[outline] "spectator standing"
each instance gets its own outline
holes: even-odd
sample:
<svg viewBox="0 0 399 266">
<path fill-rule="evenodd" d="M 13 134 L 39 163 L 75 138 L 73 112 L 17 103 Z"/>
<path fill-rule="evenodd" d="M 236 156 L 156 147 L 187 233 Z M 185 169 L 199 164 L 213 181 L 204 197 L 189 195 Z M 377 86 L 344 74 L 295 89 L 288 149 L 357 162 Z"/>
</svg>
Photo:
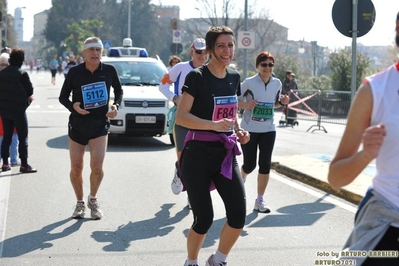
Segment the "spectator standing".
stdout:
<svg viewBox="0 0 399 266">
<path fill-rule="evenodd" d="M 19 166 L 20 164 L 18 161 L 18 136 L 16 130 L 15 128 L 12 137 L 12 141 L 10 147 L 10 152 L 11 166 Z M 6 51 L 0 55 L 0 71 L 2 70 L 9 65 L 9 55 Z M 3 138 L 4 133 L 2 121 L 0 115 L 0 152 L 1 150 L 1 145 Z"/>
<path fill-rule="evenodd" d="M 280 80 L 272 76 L 275 59 L 273 55 L 267 52 L 261 52 L 256 59 L 256 64 L 257 74 L 244 80 L 241 85 L 241 94 L 239 98 L 239 107 L 244 110 L 241 121 L 241 127 L 249 132 L 251 136 L 249 142 L 245 144 L 241 144 L 241 148 L 243 152 L 243 164 L 241 168 L 241 175 L 245 182 L 246 177 L 255 169 L 258 160 L 259 168 L 257 178 L 257 197 L 255 201 L 254 210 L 263 213 L 269 213 L 270 209 L 267 205 L 264 196 L 269 180 L 272 154 L 276 137 L 276 128 L 274 122 L 274 109 L 279 107 L 283 104 L 288 104 L 289 99 L 288 95 L 281 95 L 281 91 L 282 85 Z M 259 150 L 259 157 L 257 158 L 258 148 Z"/>
<path fill-rule="evenodd" d="M 225 206 L 227 220 L 220 232 L 220 240 L 216 253 L 211 255 L 206 262 L 207 266 L 226 265 L 227 257 L 231 249 L 237 240 L 245 223 L 246 209 L 245 191 L 235 155 L 240 154 L 237 144 L 237 140 L 242 143 L 246 143 L 249 139 L 249 133 L 239 128 L 237 112 L 238 108 L 237 95 L 240 88 L 240 76 L 238 72 L 228 67 L 234 56 L 235 43 L 234 32 L 227 26 L 216 26 L 210 28 L 205 37 L 207 53 L 211 56 L 209 63 L 193 70 L 187 75 L 182 91 L 182 96 L 179 102 L 176 118 L 176 123 L 190 129 L 187 134 L 186 141 L 180 160 L 182 179 L 190 200 L 194 221 L 187 235 L 187 248 L 188 254 L 184 265 L 198 265 L 198 256 L 208 231 L 213 221 L 213 209 L 210 189 L 215 187 L 222 199 Z"/>
<path fill-rule="evenodd" d="M 350 108 L 345 130 L 335 156 L 329 166 L 328 181 L 334 189 L 338 189 L 351 183 L 367 165 L 375 159 L 377 168 L 376 173 L 372 180 L 372 185 L 363 198 L 355 216 L 355 227 L 344 245 L 344 251 L 380 251 L 399 252 L 399 195 L 398 191 L 399 185 L 399 143 L 397 139 L 399 132 L 399 116 L 397 111 L 398 103 L 399 61 L 377 74 L 366 77 L 358 90 Z M 399 257 L 368 257 L 356 256 L 349 258 L 357 265 L 367 266 L 372 265 L 399 265 Z M 396 46 L 399 47 L 399 13 L 397 13 L 396 22 Z"/>
<path fill-rule="evenodd" d="M 296 101 L 297 99 L 294 95 L 294 93 L 297 93 L 298 89 L 297 83 L 295 79 L 295 75 L 291 70 L 287 70 L 285 78 L 283 82 L 282 93 L 289 96 L 290 100 L 289 103 Z M 285 112 L 287 125 L 293 125 L 296 120 L 297 116 L 297 112 L 285 106 Z"/>
<path fill-rule="evenodd" d="M 182 126 L 174 124 L 175 113 L 182 93 L 182 89 L 186 77 L 189 72 L 195 68 L 199 67 L 206 63 L 208 59 L 208 53 L 206 49 L 205 39 L 201 38 L 196 38 L 192 44 L 189 52 L 191 57 L 191 61 L 182 62 L 177 64 L 170 69 L 168 74 L 163 77 L 159 90 L 163 93 L 168 100 L 172 101 L 175 105 L 167 116 L 173 118 L 169 120 L 169 127 L 173 133 L 177 157 L 174 174 L 171 185 L 172 192 L 177 195 L 181 192 L 183 187 L 180 178 L 179 160 L 184 144 L 184 140 L 187 133 L 188 129 Z M 173 84 L 173 90 L 171 90 L 171 84 Z M 190 207 L 189 201 L 188 206 Z"/>
<path fill-rule="evenodd" d="M 168 66 L 167 68 L 168 70 L 178 63 L 182 62 L 181 58 L 175 55 L 173 55 L 169 57 Z"/>
<path fill-rule="evenodd" d="M 9 65 L 0 72 L 0 113 L 3 123 L 4 135 L 1 150 L 1 155 L 3 162 L 2 171 L 7 171 L 11 170 L 8 159 L 10 156 L 10 148 L 15 127 L 18 133 L 19 145 L 18 143 L 19 156 L 21 160 L 20 173 L 33 173 L 38 171 L 28 164 L 28 122 L 26 114 L 26 110 L 33 99 L 33 87 L 27 72 L 21 69 L 21 67 L 25 59 L 25 53 L 23 49 L 18 48 L 14 48 L 10 54 Z"/>
<path fill-rule="evenodd" d="M 122 100 L 123 92 L 117 71 L 114 66 L 107 64 L 101 62 L 103 47 L 102 41 L 97 37 L 89 37 L 84 42 L 82 50 L 85 58 L 85 62 L 70 69 L 61 89 L 59 100 L 71 113 L 69 117 L 68 129 L 70 162 L 71 164 L 70 179 L 74 190 L 77 202 L 71 218 L 84 218 L 85 212 L 85 206 L 83 190 L 83 180 L 84 156 L 87 145 L 89 148 L 91 157 L 90 162 L 91 171 L 90 176 L 90 193 L 88 196 L 87 206 L 91 211 L 91 218 L 97 220 L 103 218 L 103 212 L 100 208 L 97 198 L 97 194 L 104 175 L 103 166 L 106 150 L 108 138 L 108 130 L 110 125 L 109 118 L 113 118 L 117 115 L 117 111 Z M 115 99 L 109 112 L 109 98 L 111 86 L 113 87 Z"/>
</svg>

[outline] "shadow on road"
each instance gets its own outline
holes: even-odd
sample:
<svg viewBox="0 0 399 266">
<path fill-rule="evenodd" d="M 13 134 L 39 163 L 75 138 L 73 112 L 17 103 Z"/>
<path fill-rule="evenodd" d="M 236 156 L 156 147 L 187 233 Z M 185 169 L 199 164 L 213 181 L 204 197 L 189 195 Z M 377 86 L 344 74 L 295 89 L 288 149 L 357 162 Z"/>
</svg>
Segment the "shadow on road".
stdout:
<svg viewBox="0 0 399 266">
<path fill-rule="evenodd" d="M 69 149 L 68 142 L 68 137 L 67 135 L 63 135 L 52 139 L 49 139 L 46 144 L 49 148 L 64 149 Z"/>
<path fill-rule="evenodd" d="M 76 220 L 69 218 L 46 226 L 39 230 L 20 235 L 4 240 L 4 242 L 0 244 L 3 248 L 2 257 L 18 257 L 20 256 L 36 250 L 43 250 L 47 248 L 51 248 L 53 245 L 50 241 L 56 240 L 67 236 L 79 230 L 79 229 L 83 223 L 83 220 Z M 67 227 L 59 233 L 51 233 L 51 231 L 71 221 L 75 221 L 71 225 Z"/>
<path fill-rule="evenodd" d="M 146 151 L 144 152 L 153 151 L 160 151 L 165 150 L 174 149 L 174 145 L 166 144 L 160 140 L 154 137 L 123 137 L 119 136 L 117 137 L 113 136 L 109 136 L 108 143 L 107 151 L 114 152 L 139 152 Z M 51 139 L 49 139 L 46 144 L 49 148 L 60 149 L 69 149 L 68 142 L 68 135 L 64 135 Z"/>
<path fill-rule="evenodd" d="M 284 207 L 277 209 L 274 213 L 273 211 L 265 217 L 250 225 L 250 227 L 274 227 L 309 226 L 313 224 L 323 216 L 325 215 L 325 211 L 332 209 L 336 206 L 330 203 L 321 202 L 323 197 L 312 203 L 306 203 L 296 204 Z"/>
<path fill-rule="evenodd" d="M 174 204 L 163 204 L 159 212 L 156 213 L 154 218 L 146 220 L 134 222 L 129 222 L 118 227 L 117 231 L 96 231 L 92 233 L 92 237 L 99 242 L 110 243 L 102 248 L 103 250 L 109 252 L 122 252 L 127 250 L 131 242 L 143 239 L 147 239 L 164 236 L 171 232 L 175 227 L 172 225 L 184 219 L 190 212 L 188 208 L 184 208 L 173 217 L 170 217 L 170 210 Z"/>
</svg>

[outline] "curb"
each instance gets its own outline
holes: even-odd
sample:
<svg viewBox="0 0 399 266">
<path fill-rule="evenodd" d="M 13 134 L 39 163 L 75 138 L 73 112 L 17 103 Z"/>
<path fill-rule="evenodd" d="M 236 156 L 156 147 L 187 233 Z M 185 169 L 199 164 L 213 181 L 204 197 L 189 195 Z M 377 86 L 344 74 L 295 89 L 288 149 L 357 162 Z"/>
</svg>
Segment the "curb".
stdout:
<svg viewBox="0 0 399 266">
<path fill-rule="evenodd" d="M 334 190 L 328 183 L 300 172 L 281 164 L 278 162 L 272 162 L 271 167 L 275 171 L 288 177 L 302 182 L 317 188 L 330 194 L 334 195 L 350 202 L 357 205 L 359 204 L 363 197 L 363 196 L 359 195 L 348 190 L 342 188 L 339 190 Z"/>
</svg>

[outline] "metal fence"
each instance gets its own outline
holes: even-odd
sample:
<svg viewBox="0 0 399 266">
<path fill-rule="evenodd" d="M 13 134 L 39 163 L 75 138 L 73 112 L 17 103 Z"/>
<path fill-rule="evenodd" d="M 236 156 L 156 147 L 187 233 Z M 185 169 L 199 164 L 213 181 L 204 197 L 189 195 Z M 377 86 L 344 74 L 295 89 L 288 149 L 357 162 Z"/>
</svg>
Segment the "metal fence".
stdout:
<svg viewBox="0 0 399 266">
<path fill-rule="evenodd" d="M 296 120 L 303 120 L 314 121 L 316 125 L 312 125 L 307 131 L 313 132 L 317 130 L 321 130 L 327 133 L 327 131 L 323 125 L 323 123 L 346 124 L 348 112 L 351 104 L 351 92 L 345 91 L 327 91 L 305 90 L 300 90 L 296 91 L 291 91 L 290 96 L 290 102 L 283 112 L 286 118 L 280 121 L 280 125 L 295 125 Z"/>
</svg>

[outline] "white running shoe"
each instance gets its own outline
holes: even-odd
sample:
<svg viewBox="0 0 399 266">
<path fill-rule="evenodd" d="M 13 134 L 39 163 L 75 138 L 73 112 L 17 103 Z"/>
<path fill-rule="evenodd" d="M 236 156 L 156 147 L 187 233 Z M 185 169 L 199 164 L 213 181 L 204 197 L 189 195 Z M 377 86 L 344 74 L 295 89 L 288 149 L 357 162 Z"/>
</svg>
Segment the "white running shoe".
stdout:
<svg viewBox="0 0 399 266">
<path fill-rule="evenodd" d="M 83 219 L 85 214 L 85 203 L 80 201 L 78 201 L 76 205 L 73 213 L 71 217 L 75 219 Z"/>
<path fill-rule="evenodd" d="M 259 212 L 262 213 L 270 213 L 271 210 L 270 209 L 266 204 L 265 201 L 261 201 L 255 200 L 255 203 L 254 210 Z"/>
<path fill-rule="evenodd" d="M 92 198 L 91 200 L 89 196 L 88 201 L 87 207 L 91 210 L 91 219 L 96 220 L 98 220 L 102 218 L 103 217 L 103 213 L 99 206 L 97 199 L 98 198 Z"/>
<path fill-rule="evenodd" d="M 172 192 L 176 195 L 180 194 L 183 188 L 183 185 L 179 176 L 178 177 L 178 172 L 176 168 L 175 169 L 174 176 L 171 185 Z"/>
<path fill-rule="evenodd" d="M 216 264 L 214 261 L 214 254 L 212 254 L 208 259 L 206 262 L 206 266 L 223 266 L 227 265 L 227 262 L 224 262 Z"/>
</svg>

